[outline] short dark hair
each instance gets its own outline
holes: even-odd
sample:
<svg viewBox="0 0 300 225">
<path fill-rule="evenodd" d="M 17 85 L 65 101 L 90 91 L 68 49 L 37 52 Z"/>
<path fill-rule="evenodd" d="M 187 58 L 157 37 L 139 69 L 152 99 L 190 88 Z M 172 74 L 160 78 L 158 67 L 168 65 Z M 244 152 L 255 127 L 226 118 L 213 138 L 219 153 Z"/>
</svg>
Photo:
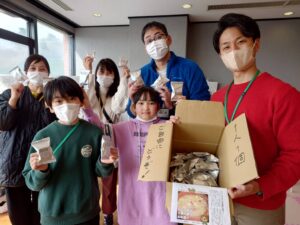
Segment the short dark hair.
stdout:
<svg viewBox="0 0 300 225">
<path fill-rule="evenodd" d="M 27 72 L 32 62 L 33 62 L 37 63 L 41 61 L 44 62 L 49 73 L 50 75 L 50 68 L 49 64 L 47 60 L 44 56 L 36 54 L 32 54 L 34 55 L 30 55 L 26 60 L 24 66 L 24 71 Z"/>
<path fill-rule="evenodd" d="M 145 34 L 149 29 L 153 28 L 157 28 L 161 30 L 166 36 L 168 36 L 168 32 L 166 26 L 162 23 L 155 21 L 153 21 L 148 23 L 143 27 L 141 35 L 141 37 L 143 44 L 144 42 L 144 38 Z"/>
<path fill-rule="evenodd" d="M 132 98 L 133 104 L 137 104 L 138 101 L 141 100 L 142 97 L 146 97 L 148 93 L 149 95 L 151 100 L 159 105 L 160 103 L 160 95 L 154 88 L 146 86 L 142 86 L 144 87 L 139 88 L 137 92 L 134 94 Z"/>
<path fill-rule="evenodd" d="M 242 14 L 230 13 L 221 17 L 221 18 L 218 23 L 218 27 L 214 34 L 213 39 L 213 44 L 214 48 L 217 53 L 220 53 L 219 42 L 220 37 L 226 28 L 235 27 L 239 29 L 242 34 L 246 37 L 251 37 L 254 41 L 259 38 L 260 38 L 260 30 L 258 25 L 255 20 L 254 20 L 250 17 Z"/>
<path fill-rule="evenodd" d="M 63 98 L 70 97 L 78 97 L 83 104 L 84 97 L 82 88 L 73 79 L 69 77 L 63 76 L 61 76 L 57 78 L 48 82 L 47 83 L 44 88 L 43 95 L 44 95 L 44 99 L 46 103 L 49 107 L 52 107 L 52 103 L 55 93 L 59 92 L 60 94 Z"/>
<path fill-rule="evenodd" d="M 107 93 L 107 97 L 108 96 L 112 97 L 117 91 L 120 81 L 120 77 L 118 69 L 116 65 L 112 59 L 108 58 L 103 58 L 105 59 L 101 59 L 97 65 L 95 71 L 95 87 L 96 95 L 99 100 L 100 96 L 100 86 L 98 82 L 97 81 L 97 71 L 100 70 L 106 70 L 113 73 L 114 75 L 114 80 L 112 84 L 109 88 Z"/>
</svg>

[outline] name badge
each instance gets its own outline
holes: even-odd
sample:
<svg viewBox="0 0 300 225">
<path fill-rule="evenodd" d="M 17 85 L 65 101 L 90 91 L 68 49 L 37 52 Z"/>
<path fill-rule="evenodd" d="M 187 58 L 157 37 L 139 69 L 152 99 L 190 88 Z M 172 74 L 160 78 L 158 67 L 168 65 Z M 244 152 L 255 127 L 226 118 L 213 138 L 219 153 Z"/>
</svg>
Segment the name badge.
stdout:
<svg viewBox="0 0 300 225">
<path fill-rule="evenodd" d="M 169 109 L 160 109 L 157 114 L 158 117 L 161 118 L 168 119 L 169 117 Z"/>
</svg>

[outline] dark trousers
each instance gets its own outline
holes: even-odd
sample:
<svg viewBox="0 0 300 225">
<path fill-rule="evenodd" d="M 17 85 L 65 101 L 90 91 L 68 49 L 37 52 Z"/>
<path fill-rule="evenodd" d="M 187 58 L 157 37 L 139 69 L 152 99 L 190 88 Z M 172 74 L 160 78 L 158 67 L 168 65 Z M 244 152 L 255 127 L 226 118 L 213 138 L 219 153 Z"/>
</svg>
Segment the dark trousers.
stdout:
<svg viewBox="0 0 300 225">
<path fill-rule="evenodd" d="M 21 187 L 5 187 L 8 210 L 8 214 L 12 225 L 40 225 L 40 215 L 38 211 L 38 192 L 34 192 L 28 189 L 26 185 Z"/>
<path fill-rule="evenodd" d="M 77 224 L 75 225 L 99 225 L 100 216 L 98 214 L 96 217 L 90 220 L 83 223 Z"/>
<path fill-rule="evenodd" d="M 118 168 L 115 168 L 112 174 L 108 177 L 102 178 L 102 208 L 103 214 L 113 214 L 117 207 L 116 204 L 116 192 L 117 182 L 118 172 Z"/>
</svg>

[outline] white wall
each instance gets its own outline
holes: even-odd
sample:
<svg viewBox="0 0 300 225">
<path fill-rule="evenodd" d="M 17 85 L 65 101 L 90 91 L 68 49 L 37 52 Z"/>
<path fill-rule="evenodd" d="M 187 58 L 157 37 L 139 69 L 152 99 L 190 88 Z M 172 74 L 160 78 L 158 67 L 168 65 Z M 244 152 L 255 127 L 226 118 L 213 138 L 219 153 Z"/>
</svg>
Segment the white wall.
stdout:
<svg viewBox="0 0 300 225">
<path fill-rule="evenodd" d="M 261 48 L 257 56 L 257 60 L 258 68 L 262 71 L 266 71 L 279 78 L 291 84 L 299 90 L 300 90 L 300 65 L 299 61 L 300 57 L 300 46 L 299 42 L 300 30 L 300 19 L 292 19 L 290 20 L 274 20 L 258 21 L 261 32 Z M 201 67 L 209 80 L 218 81 L 223 85 L 230 82 L 232 79 L 230 72 L 225 68 L 221 60 L 213 48 L 212 40 L 213 34 L 217 26 L 217 23 L 193 23 L 189 28 L 188 57 L 194 59 Z"/>
<path fill-rule="evenodd" d="M 130 26 L 96 27 L 75 28 L 75 42 L 76 74 L 79 74 L 82 69 L 83 71 L 82 60 L 86 54 L 96 51 L 96 61 L 94 67 L 96 67 L 96 63 L 102 58 L 112 58 L 117 64 L 120 57 L 125 57 L 129 62 L 129 66 L 131 70 L 136 70 L 150 61 L 150 59 L 145 50 L 144 45 L 141 39 L 141 35 L 142 29 L 146 23 L 153 21 L 158 21 L 165 24 L 169 33 L 173 38 L 171 49 L 181 56 L 186 56 L 187 30 L 188 24 L 188 20 L 187 16 L 176 16 L 172 17 L 142 17 L 130 18 Z"/>
<path fill-rule="evenodd" d="M 115 26 L 113 27 L 94 27 L 80 28 L 76 28 L 75 33 L 75 55 L 76 75 L 79 75 L 84 68 L 82 62 L 83 58 L 88 54 L 96 52 L 96 56 L 95 61 L 93 65 L 93 69 L 95 69 L 97 64 L 101 58 L 110 58 L 117 63 L 118 63 L 120 57 L 128 57 L 129 53 L 128 42 L 129 35 L 128 34 L 128 26 Z"/>
<path fill-rule="evenodd" d="M 146 54 L 143 44 L 140 37 L 142 26 L 154 18 L 143 18 L 144 20 L 134 18 L 134 20 L 130 20 L 132 24 L 130 26 L 118 27 L 102 27 L 80 28 L 76 28 L 76 70 L 78 74 L 83 67 L 81 60 L 87 52 L 96 50 L 96 61 L 104 57 L 110 57 L 117 63 L 121 56 L 128 56 L 130 67 L 134 70 L 149 62 L 149 58 Z M 261 31 L 261 48 L 258 54 L 257 59 L 258 66 L 261 71 L 266 71 L 291 84 L 300 91 L 300 46 L 299 42 L 300 30 L 300 19 L 291 19 L 289 20 L 278 20 L 258 21 Z M 195 23 L 189 24 L 188 30 L 184 25 L 185 23 L 184 18 L 177 18 L 161 17 L 164 21 L 159 20 L 167 25 L 168 30 L 173 38 L 173 43 L 171 48 L 176 54 L 190 58 L 197 62 L 204 72 L 207 78 L 212 81 L 217 81 L 223 85 L 229 83 L 232 78 L 231 74 L 224 66 L 216 52 L 214 51 L 212 43 L 212 37 L 217 25 L 214 23 Z"/>
</svg>

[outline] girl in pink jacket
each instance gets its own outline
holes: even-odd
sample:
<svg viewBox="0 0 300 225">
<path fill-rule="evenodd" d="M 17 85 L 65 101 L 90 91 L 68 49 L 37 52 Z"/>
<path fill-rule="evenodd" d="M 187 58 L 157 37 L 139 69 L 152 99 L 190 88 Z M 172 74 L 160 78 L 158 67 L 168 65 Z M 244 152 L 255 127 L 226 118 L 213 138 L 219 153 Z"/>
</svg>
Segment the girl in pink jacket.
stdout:
<svg viewBox="0 0 300 225">
<path fill-rule="evenodd" d="M 133 95 L 132 102 L 133 102 L 132 109 L 136 114 L 136 118 L 131 120 L 113 125 L 115 144 L 119 152 L 119 184 L 117 209 L 118 215 L 118 225 L 176 225 L 170 222 L 170 217 L 165 206 L 166 188 L 165 182 L 148 182 L 138 181 L 138 174 L 142 158 L 144 152 L 144 148 L 150 125 L 166 122 L 157 118 L 157 113 L 159 109 L 160 96 L 152 87 L 142 87 Z M 91 115 L 89 121 L 96 123 L 98 122 L 93 119 Z"/>
</svg>

